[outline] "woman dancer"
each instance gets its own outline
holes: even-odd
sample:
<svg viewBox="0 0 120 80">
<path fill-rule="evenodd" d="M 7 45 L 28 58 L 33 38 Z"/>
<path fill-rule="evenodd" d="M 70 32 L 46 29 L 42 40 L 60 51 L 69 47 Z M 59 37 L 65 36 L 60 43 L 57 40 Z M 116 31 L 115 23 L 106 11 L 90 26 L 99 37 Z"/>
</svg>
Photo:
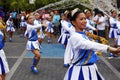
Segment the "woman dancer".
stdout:
<svg viewBox="0 0 120 80">
<path fill-rule="evenodd" d="M 75 32 L 73 32 L 69 39 L 68 44 L 66 48 L 66 50 L 70 49 L 69 53 L 70 51 L 69 55 L 71 55 L 70 66 L 64 78 L 64 80 L 104 80 L 104 79 L 99 72 L 95 63 L 96 61 L 97 63 L 98 58 L 96 54 L 95 55 L 95 51 L 107 52 L 111 52 L 117 55 L 118 55 L 119 51 L 120 53 L 120 48 L 114 48 L 107 45 L 105 45 L 98 43 L 90 41 L 89 39 L 84 32 L 84 30 L 86 27 L 86 22 L 87 24 L 86 18 L 84 13 L 79 10 L 79 8 L 75 8 L 77 9 L 72 10 L 71 15 L 71 19 L 72 23 L 75 28 Z"/>
<path fill-rule="evenodd" d="M 33 51 L 31 52 L 35 55 L 33 59 L 33 63 L 31 67 L 31 69 L 34 73 L 38 73 L 37 65 L 40 59 L 40 53 L 39 49 L 40 51 L 38 38 L 37 29 L 38 29 L 42 27 L 42 26 L 46 26 L 42 24 L 40 24 L 34 25 L 33 21 L 34 23 L 34 16 L 30 14 L 31 15 L 27 15 L 26 20 L 27 18 L 27 28 L 25 32 L 25 36 L 26 36 L 28 40 L 26 46 L 27 50 Z"/>
</svg>

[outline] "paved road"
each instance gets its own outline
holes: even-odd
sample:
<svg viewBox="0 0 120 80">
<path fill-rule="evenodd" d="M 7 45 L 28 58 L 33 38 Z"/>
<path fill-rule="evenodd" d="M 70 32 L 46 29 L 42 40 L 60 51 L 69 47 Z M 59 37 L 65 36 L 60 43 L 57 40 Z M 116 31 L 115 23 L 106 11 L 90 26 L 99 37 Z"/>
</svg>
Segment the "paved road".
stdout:
<svg viewBox="0 0 120 80">
<path fill-rule="evenodd" d="M 43 42 L 41 51 L 42 57 L 39 63 L 39 74 L 33 74 L 30 69 L 31 64 L 33 55 L 31 52 L 27 52 L 25 49 L 26 39 L 24 38 L 20 38 L 18 34 L 16 33 L 13 38 L 14 39 L 13 42 L 6 42 L 6 45 L 4 49 L 7 57 L 10 69 L 11 70 L 9 74 L 7 74 L 6 80 L 63 80 L 64 75 L 67 69 L 63 67 L 63 63 L 64 47 L 61 45 L 57 43 L 57 38 L 53 39 L 54 43 L 50 44 L 48 44 L 47 45 L 46 40 Z M 120 62 L 120 58 L 115 58 L 111 59 L 105 58 L 109 55 L 105 54 L 104 53 L 104 57 L 101 56 L 99 61 L 97 63 L 98 68 L 102 74 L 105 78 L 105 80 L 120 80 L 120 65 L 119 67 Z"/>
</svg>

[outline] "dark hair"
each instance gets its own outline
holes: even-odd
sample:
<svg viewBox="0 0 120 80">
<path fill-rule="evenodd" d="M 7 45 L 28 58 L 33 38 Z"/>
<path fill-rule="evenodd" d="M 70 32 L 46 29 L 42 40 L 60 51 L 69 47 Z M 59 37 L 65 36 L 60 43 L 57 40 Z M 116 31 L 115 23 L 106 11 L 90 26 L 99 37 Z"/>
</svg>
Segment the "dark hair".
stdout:
<svg viewBox="0 0 120 80">
<path fill-rule="evenodd" d="M 70 19 L 71 18 L 71 14 L 70 11 L 67 15 L 67 18 Z"/>
<path fill-rule="evenodd" d="M 97 8 L 93 9 L 93 10 L 95 13 L 94 17 L 95 16 L 96 16 L 100 10 Z"/>
<path fill-rule="evenodd" d="M 120 12 L 118 15 L 119 18 L 120 14 Z"/>
<path fill-rule="evenodd" d="M 104 16 L 104 13 L 102 11 L 98 11 L 97 15 L 98 14 L 102 14 L 100 15 Z"/>
<path fill-rule="evenodd" d="M 69 19 L 71 20 L 69 21 L 74 21 L 80 13 L 82 13 L 79 8 L 74 8 L 76 9 L 72 10 L 70 14 L 68 15 L 70 15 Z"/>
</svg>

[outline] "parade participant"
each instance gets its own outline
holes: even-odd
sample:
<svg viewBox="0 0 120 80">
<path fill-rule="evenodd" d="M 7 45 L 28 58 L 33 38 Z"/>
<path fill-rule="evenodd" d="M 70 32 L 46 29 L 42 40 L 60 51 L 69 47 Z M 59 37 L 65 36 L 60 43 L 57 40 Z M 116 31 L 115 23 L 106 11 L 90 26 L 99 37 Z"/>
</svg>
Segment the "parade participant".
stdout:
<svg viewBox="0 0 120 80">
<path fill-rule="evenodd" d="M 118 47 L 119 46 L 120 48 L 120 21 L 117 21 L 117 28 L 118 26 L 117 34 L 116 43 L 116 47 Z"/>
<path fill-rule="evenodd" d="M 86 30 L 92 33 L 94 32 L 92 31 L 97 31 L 97 29 L 95 27 L 95 23 L 92 18 L 93 17 L 91 11 L 87 9 L 86 8 L 84 12 L 86 16 L 86 22 L 87 20 L 86 28 L 87 26 Z"/>
<path fill-rule="evenodd" d="M 23 37 L 24 35 L 24 33 L 26 29 L 26 19 L 25 21 L 26 17 L 26 13 L 24 12 L 22 12 L 21 15 L 20 20 L 21 18 L 20 26 L 20 30 L 21 32 L 20 37 Z"/>
<path fill-rule="evenodd" d="M 6 23 L 7 27 L 7 32 L 9 36 L 9 42 L 12 42 L 13 32 L 15 32 L 15 30 L 12 18 L 9 18 Z"/>
<path fill-rule="evenodd" d="M 117 11 L 115 10 L 111 10 L 111 16 L 109 20 L 110 24 L 110 25 L 109 38 L 114 39 L 114 45 L 116 48 L 116 44 L 117 32 L 117 28 L 118 30 L 117 25 L 117 21 L 116 17 L 117 15 Z M 109 55 L 110 57 L 114 57 L 114 56 L 111 52 Z"/>
<path fill-rule="evenodd" d="M 59 11 L 57 10 L 54 11 L 53 20 L 54 28 L 54 32 L 55 36 L 58 36 L 60 32 L 59 29 L 59 24 L 60 22 L 59 23 L 60 19 Z"/>
<path fill-rule="evenodd" d="M 69 36 L 70 38 L 70 34 L 73 30 L 74 32 L 74 29 L 69 19 L 68 20 L 69 15 L 69 11 L 67 10 L 66 10 L 63 15 L 63 19 L 61 21 L 61 26 L 62 26 L 61 30 L 61 34 L 58 40 L 58 42 L 62 44 L 66 47 L 68 40 Z"/>
<path fill-rule="evenodd" d="M 52 17 L 53 16 L 49 16 L 49 17 L 46 23 L 47 25 L 46 29 L 45 29 L 48 39 L 48 43 L 51 43 L 51 39 L 53 36 L 53 32 L 54 32 L 53 28 Z"/>
<path fill-rule="evenodd" d="M 62 28 L 61 29 L 61 34 L 58 40 L 59 43 L 63 44 L 66 49 L 66 47 L 67 43 L 70 36 L 70 34 L 73 34 L 71 33 L 75 31 L 74 28 L 71 23 L 69 19 L 70 12 L 67 10 L 66 10 L 63 15 L 62 17 L 61 24 Z M 69 65 L 67 61 L 64 61 L 64 66 L 64 67 L 68 67 Z M 70 56 L 66 54 L 64 54 L 64 60 L 67 58 L 70 58 Z M 69 50 L 68 51 L 69 53 Z"/>
<path fill-rule="evenodd" d="M 75 30 L 71 35 L 69 39 L 68 44 L 66 48 L 66 50 L 70 49 L 69 53 L 70 51 L 69 55 L 71 55 L 70 66 L 68 69 L 64 78 L 64 80 L 104 80 L 104 79 L 100 73 L 99 72 L 95 63 L 96 62 L 98 61 L 98 58 L 96 54 L 95 55 L 95 51 L 108 52 L 113 52 L 115 54 L 119 55 L 120 49 L 120 48 L 114 48 L 107 45 L 102 44 L 90 41 L 89 39 L 84 32 L 83 32 L 86 26 L 87 21 L 86 20 L 85 14 L 78 9 L 80 8 L 75 8 L 77 9 L 72 10 L 71 15 L 71 19 L 72 23 L 75 28 Z"/>
<path fill-rule="evenodd" d="M 31 69 L 34 73 L 38 73 L 37 65 L 40 59 L 40 51 L 38 39 L 37 29 L 41 28 L 41 27 L 46 25 L 40 24 L 34 25 L 34 16 L 30 14 L 29 15 L 28 14 L 26 18 L 27 20 L 27 28 L 25 32 L 25 36 L 26 36 L 28 40 L 26 45 L 26 49 L 32 51 L 33 54 L 35 55 L 33 59 L 33 63 L 31 67 Z"/>
<path fill-rule="evenodd" d="M 116 43 L 116 41 L 117 31 L 116 33 L 117 29 L 116 22 L 118 21 L 116 20 L 117 12 L 115 10 L 111 10 L 111 16 L 109 20 L 110 24 L 110 25 L 109 38 L 113 38 L 115 41 Z"/>
<path fill-rule="evenodd" d="M 43 39 L 45 36 L 43 32 L 42 27 L 38 29 L 37 28 L 38 36 L 38 40 L 40 44 L 42 43 Z M 40 14 L 39 13 L 35 13 L 34 16 L 35 16 L 34 25 L 41 24 Z"/>
<path fill-rule="evenodd" d="M 9 68 L 8 63 L 6 59 L 5 53 L 3 49 L 5 44 L 5 38 L 6 40 L 5 36 L 6 38 L 5 34 L 5 30 L 6 28 L 0 21 L 0 80 L 5 80 L 5 77 L 8 72 L 9 72 Z"/>
</svg>

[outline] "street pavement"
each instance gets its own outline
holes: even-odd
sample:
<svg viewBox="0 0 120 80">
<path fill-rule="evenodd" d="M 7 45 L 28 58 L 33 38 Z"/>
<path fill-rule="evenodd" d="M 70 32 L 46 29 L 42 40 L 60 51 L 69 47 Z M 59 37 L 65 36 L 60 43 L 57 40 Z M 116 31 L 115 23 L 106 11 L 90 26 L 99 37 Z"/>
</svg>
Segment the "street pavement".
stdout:
<svg viewBox="0 0 120 80">
<path fill-rule="evenodd" d="M 65 74 L 67 70 L 68 69 L 64 67 L 63 64 L 64 48 L 65 50 L 64 46 L 58 43 L 57 42 L 57 37 L 53 39 L 51 44 L 48 44 L 46 38 L 42 44 L 42 47 L 40 53 L 41 51 L 41 59 L 38 65 L 39 72 L 38 74 L 34 74 L 30 69 L 30 67 L 32 63 L 32 59 L 34 55 L 26 50 L 25 51 L 26 40 L 27 42 L 26 38 L 20 37 L 18 32 L 16 32 L 13 37 L 13 42 L 8 42 L 8 39 L 7 41 L 4 50 L 6 54 L 10 69 L 10 72 L 7 74 L 6 79 L 7 80 L 63 80 Z M 120 80 L 120 58 L 118 57 L 117 57 L 110 59 L 108 57 L 109 55 L 105 53 L 103 53 L 103 56 L 100 56 L 100 60 L 96 63 L 100 72 L 101 72 L 105 79 L 106 80 Z M 111 43 L 113 43 L 111 39 L 110 42 Z"/>
</svg>

